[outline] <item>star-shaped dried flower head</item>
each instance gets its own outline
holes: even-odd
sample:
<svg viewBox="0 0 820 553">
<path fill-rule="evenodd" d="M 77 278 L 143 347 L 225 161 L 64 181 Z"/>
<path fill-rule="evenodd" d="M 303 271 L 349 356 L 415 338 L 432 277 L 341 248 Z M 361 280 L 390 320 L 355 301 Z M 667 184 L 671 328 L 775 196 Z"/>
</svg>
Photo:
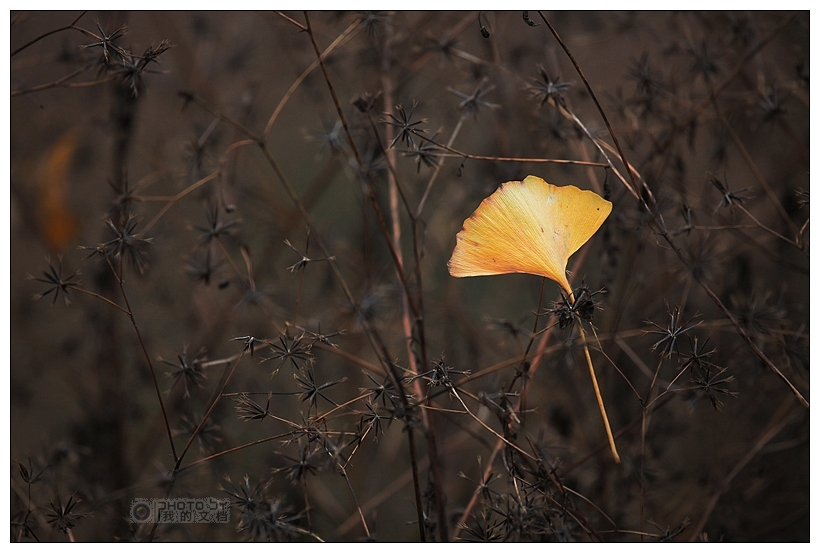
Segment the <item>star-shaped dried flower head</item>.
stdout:
<svg viewBox="0 0 820 553">
<path fill-rule="evenodd" d="M 581 190 L 574 186 L 555 186 L 538 177 L 528 176 L 522 181 L 513 181 L 502 184 L 493 194 L 486 198 L 466 221 L 457 236 L 456 246 L 448 263 L 449 274 L 456 277 L 480 276 L 513 273 L 529 273 L 553 279 L 571 296 L 572 290 L 566 276 L 567 261 L 600 227 L 612 210 L 612 204 L 591 191 Z"/>
</svg>

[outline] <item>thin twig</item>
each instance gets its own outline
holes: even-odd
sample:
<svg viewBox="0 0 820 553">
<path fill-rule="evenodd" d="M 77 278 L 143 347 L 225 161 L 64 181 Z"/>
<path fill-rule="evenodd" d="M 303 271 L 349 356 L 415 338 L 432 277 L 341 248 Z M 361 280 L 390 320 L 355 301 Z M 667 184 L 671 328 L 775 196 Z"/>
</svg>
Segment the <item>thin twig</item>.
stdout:
<svg viewBox="0 0 820 553">
<path fill-rule="evenodd" d="M 191 434 L 181 453 L 177 459 L 174 470 L 178 470 L 186 453 L 204 426 L 213 411 L 219 403 L 223 396 L 225 390 L 245 354 L 244 350 L 233 364 L 227 376 L 223 379 L 218 391 L 215 395 L 208 408 L 195 429 Z"/>
<path fill-rule="evenodd" d="M 122 262 L 119 274 L 114 268 L 107 255 L 105 258 L 118 284 L 119 289 L 123 297 L 128 315 L 136 334 L 150 371 L 158 401 L 160 405 L 171 451 L 175 462 L 179 460 L 176 451 L 173 439 L 173 436 L 159 385 L 154 367 L 133 313 L 128 297 L 126 293 L 122 276 Z"/>
<path fill-rule="evenodd" d="M 262 141 L 266 142 L 274 123 L 284 107 L 296 90 L 315 68 L 319 66 L 319 60 L 314 60 L 291 85 L 282 98 L 270 117 L 262 134 Z M 355 36 L 361 28 L 358 20 L 356 20 L 331 43 L 321 54 L 321 58 L 324 59 L 338 47 L 343 45 Z M 299 26 L 302 30 L 306 30 L 305 27 L 279 12 L 277 14 Z"/>
<path fill-rule="evenodd" d="M 10 93 L 10 97 L 15 97 L 47 89 L 56 87 L 92 68 L 94 65 L 89 65 L 78 69 L 52 82 L 33 86 L 29 88 L 19 90 L 15 90 Z M 93 84 L 98 84 L 113 80 L 113 76 L 104 79 L 95 81 Z"/>
<path fill-rule="evenodd" d="M 14 57 L 18 53 L 39 41 L 53 34 L 67 30 L 75 29 L 76 30 L 80 30 L 75 26 L 79 21 L 88 11 L 83 11 L 72 23 L 66 26 L 55 29 L 42 34 L 19 47 L 12 52 L 10 57 Z"/>
</svg>

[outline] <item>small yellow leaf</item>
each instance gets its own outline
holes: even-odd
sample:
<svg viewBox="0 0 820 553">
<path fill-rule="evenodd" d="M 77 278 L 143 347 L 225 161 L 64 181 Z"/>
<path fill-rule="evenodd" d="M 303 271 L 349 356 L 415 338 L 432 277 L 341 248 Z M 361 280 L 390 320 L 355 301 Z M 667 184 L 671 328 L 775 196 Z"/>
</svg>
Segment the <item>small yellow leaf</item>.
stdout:
<svg viewBox="0 0 820 553">
<path fill-rule="evenodd" d="M 485 199 L 466 221 L 457 236 L 457 243 L 448 265 L 450 275 L 457 277 L 479 276 L 512 273 L 528 273 L 551 278 L 570 294 L 572 290 L 566 277 L 566 267 L 568 260 L 600 227 L 612 210 L 612 204 L 591 191 L 581 190 L 571 185 L 559 187 L 548 183 L 539 177 L 529 176 L 522 181 L 513 181 L 502 184 L 492 195 Z"/>
</svg>

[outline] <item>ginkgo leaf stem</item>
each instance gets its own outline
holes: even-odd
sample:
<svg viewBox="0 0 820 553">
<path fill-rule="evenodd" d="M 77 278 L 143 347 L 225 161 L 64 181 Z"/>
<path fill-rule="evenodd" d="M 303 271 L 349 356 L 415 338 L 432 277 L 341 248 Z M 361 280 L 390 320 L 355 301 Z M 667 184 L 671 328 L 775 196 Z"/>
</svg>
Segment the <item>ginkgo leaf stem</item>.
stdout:
<svg viewBox="0 0 820 553">
<path fill-rule="evenodd" d="M 620 465 L 620 458 L 617 451 L 613 435 L 608 419 L 600 390 L 586 340 L 586 336 L 583 327 L 579 326 L 580 336 L 583 343 L 584 351 L 598 404 L 601 413 L 611 450 L 616 463 Z M 575 298 L 571 298 L 573 302 Z"/>
</svg>

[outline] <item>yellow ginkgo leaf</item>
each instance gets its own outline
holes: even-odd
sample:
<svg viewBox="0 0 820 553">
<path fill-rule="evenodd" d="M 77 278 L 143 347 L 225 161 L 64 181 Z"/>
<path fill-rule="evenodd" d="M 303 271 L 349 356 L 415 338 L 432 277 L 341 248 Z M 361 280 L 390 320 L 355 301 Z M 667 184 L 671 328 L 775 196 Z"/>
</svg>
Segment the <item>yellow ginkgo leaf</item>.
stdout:
<svg viewBox="0 0 820 553">
<path fill-rule="evenodd" d="M 611 212 L 613 205 L 593 192 L 581 190 L 571 185 L 561 187 L 550 184 L 538 177 L 528 176 L 522 181 L 513 181 L 502 184 L 495 192 L 485 199 L 466 221 L 457 236 L 456 245 L 448 265 L 450 275 L 462 277 L 516 273 L 529 273 L 552 279 L 566 291 L 572 302 L 576 301 L 565 273 L 568 259 L 597 231 Z M 579 325 L 578 329 L 584 345 L 584 352 L 613 457 L 616 463 L 620 461 L 587 345 L 583 327 Z"/>
<path fill-rule="evenodd" d="M 529 273 L 552 279 L 571 295 L 572 291 L 566 276 L 567 261 L 600 227 L 612 210 L 612 204 L 591 191 L 583 190 L 571 185 L 559 187 L 548 183 L 539 177 L 528 176 L 522 181 L 513 181 L 502 184 L 493 194 L 486 198 L 466 221 L 457 236 L 457 243 L 448 265 L 450 275 L 457 277 L 479 276 L 512 273 Z"/>
</svg>

